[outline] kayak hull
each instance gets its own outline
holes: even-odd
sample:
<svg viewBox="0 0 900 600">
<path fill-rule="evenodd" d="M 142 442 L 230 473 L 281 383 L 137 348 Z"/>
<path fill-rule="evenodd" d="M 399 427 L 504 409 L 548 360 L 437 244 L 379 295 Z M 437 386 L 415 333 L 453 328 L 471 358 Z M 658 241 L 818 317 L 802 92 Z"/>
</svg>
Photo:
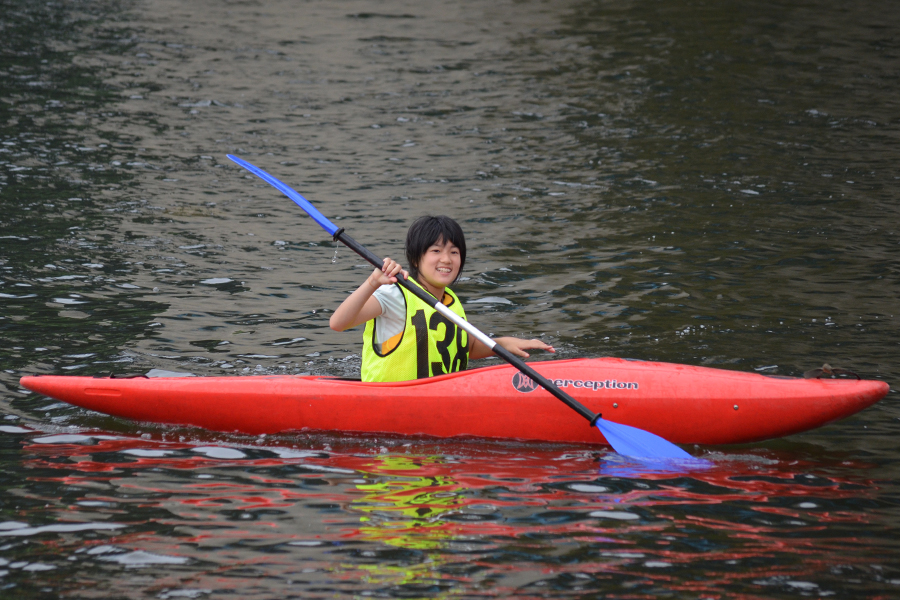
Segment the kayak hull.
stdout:
<svg viewBox="0 0 900 600">
<path fill-rule="evenodd" d="M 22 387 L 91 410 L 135 421 L 196 426 L 215 431 L 266 434 L 307 430 L 449 437 L 469 437 L 605 444 L 602 434 L 582 417 L 507 364 L 413 381 L 390 383 L 371 383 L 328 377 L 288 375 L 120 379 L 76 376 L 28 376 L 21 378 Z M 866 380 L 786 378 L 677 364 L 600 358 L 529 363 L 539 372 L 591 410 L 602 414 L 604 419 L 646 430 L 674 443 L 711 445 L 744 443 L 796 434 L 849 416 L 879 401 L 890 391 L 886 382 Z"/>
</svg>

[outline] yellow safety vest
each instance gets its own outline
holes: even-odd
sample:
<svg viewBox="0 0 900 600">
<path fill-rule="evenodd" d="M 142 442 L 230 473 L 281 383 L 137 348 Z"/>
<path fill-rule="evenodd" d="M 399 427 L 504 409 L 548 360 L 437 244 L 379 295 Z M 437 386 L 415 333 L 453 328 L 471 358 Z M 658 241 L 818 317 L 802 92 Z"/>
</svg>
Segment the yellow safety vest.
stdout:
<svg viewBox="0 0 900 600">
<path fill-rule="evenodd" d="M 400 288 L 406 304 L 406 322 L 404 331 L 379 345 L 375 341 L 375 319 L 368 321 L 363 334 L 363 344 L 361 376 L 363 381 L 372 382 L 406 381 L 465 370 L 468 362 L 468 334 L 430 306 L 396 283 Z M 449 288 L 445 288 L 443 302 L 453 312 L 465 320 L 465 312 L 459 299 Z M 413 279 L 409 278 L 410 282 L 420 287 Z"/>
</svg>

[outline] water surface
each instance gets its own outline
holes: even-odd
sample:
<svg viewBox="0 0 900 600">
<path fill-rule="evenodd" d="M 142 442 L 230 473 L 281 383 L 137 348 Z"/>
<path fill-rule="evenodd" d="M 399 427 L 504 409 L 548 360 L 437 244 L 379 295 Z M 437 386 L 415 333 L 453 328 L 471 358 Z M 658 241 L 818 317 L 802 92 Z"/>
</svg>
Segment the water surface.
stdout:
<svg viewBox="0 0 900 600">
<path fill-rule="evenodd" d="M 281 373 L 359 374 L 359 332 L 337 334 L 326 326 L 331 311 L 369 269 L 278 193 L 227 162 L 226 153 L 239 155 L 289 183 L 376 253 L 400 257 L 406 228 L 421 213 L 448 213 L 462 222 L 470 249 L 464 279 L 457 287 L 472 322 L 495 335 L 541 336 L 560 350 L 554 358 L 612 355 L 795 376 L 826 362 L 893 383 L 897 370 L 898 127 L 898 9 L 890 2 L 836 3 L 466 2 L 436 5 L 408 2 L 89 0 L 50 4 L 4 0 L 0 34 L 0 399 L 4 420 L 0 584 L 22 597 L 443 597 L 892 597 L 900 584 L 896 566 L 898 413 L 894 394 L 854 418 L 790 438 L 735 448 L 690 448 L 716 465 L 704 472 L 650 472 L 596 448 L 302 435 L 261 439 L 117 421 L 23 392 L 21 374 L 173 371 L 206 375 Z"/>
</svg>

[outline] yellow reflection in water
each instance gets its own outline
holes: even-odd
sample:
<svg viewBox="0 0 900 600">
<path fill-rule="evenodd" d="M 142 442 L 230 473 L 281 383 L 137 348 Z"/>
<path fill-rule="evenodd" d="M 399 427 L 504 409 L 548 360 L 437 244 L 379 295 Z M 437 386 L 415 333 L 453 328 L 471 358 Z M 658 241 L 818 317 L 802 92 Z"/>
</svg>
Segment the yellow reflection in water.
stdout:
<svg viewBox="0 0 900 600">
<path fill-rule="evenodd" d="M 447 475 L 444 461 L 441 457 L 383 455 L 361 472 L 366 474 L 367 482 L 356 486 L 364 495 L 352 502 L 350 508 L 362 512 L 360 529 L 352 536 L 399 548 L 424 552 L 415 563 L 407 558 L 401 561 L 381 560 L 373 564 L 354 564 L 352 569 L 368 573 L 367 582 L 384 585 L 427 588 L 427 598 L 444 597 L 453 593 L 452 589 L 437 590 L 434 586 L 448 577 L 439 571 L 440 565 L 447 563 L 447 555 L 441 551 L 457 534 L 459 526 L 443 519 L 447 514 L 459 510 L 466 502 L 459 482 Z"/>
<path fill-rule="evenodd" d="M 366 539 L 380 541 L 393 546 L 411 549 L 426 549 L 441 548 L 453 535 L 455 526 L 440 519 L 444 515 L 460 508 L 466 503 L 460 491 L 462 486 L 453 478 L 432 468 L 444 464 L 440 457 L 412 457 L 387 455 L 378 457 L 372 471 L 367 473 L 372 476 L 372 482 L 357 485 L 357 489 L 364 492 L 364 496 L 352 503 L 351 508 L 363 512 L 359 533 Z"/>
</svg>

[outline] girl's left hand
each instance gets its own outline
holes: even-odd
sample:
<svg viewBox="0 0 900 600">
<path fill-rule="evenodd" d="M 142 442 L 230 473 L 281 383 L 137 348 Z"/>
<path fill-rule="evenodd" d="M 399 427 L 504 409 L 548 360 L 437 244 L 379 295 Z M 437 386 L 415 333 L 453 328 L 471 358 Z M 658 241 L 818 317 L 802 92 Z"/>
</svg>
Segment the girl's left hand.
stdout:
<svg viewBox="0 0 900 600">
<path fill-rule="evenodd" d="M 555 353 L 555 349 L 551 346 L 538 339 L 524 339 L 512 337 L 501 337 L 493 339 L 495 342 L 513 354 L 522 358 L 527 358 L 531 355 L 525 350 L 532 350 L 537 349 Z"/>
</svg>

